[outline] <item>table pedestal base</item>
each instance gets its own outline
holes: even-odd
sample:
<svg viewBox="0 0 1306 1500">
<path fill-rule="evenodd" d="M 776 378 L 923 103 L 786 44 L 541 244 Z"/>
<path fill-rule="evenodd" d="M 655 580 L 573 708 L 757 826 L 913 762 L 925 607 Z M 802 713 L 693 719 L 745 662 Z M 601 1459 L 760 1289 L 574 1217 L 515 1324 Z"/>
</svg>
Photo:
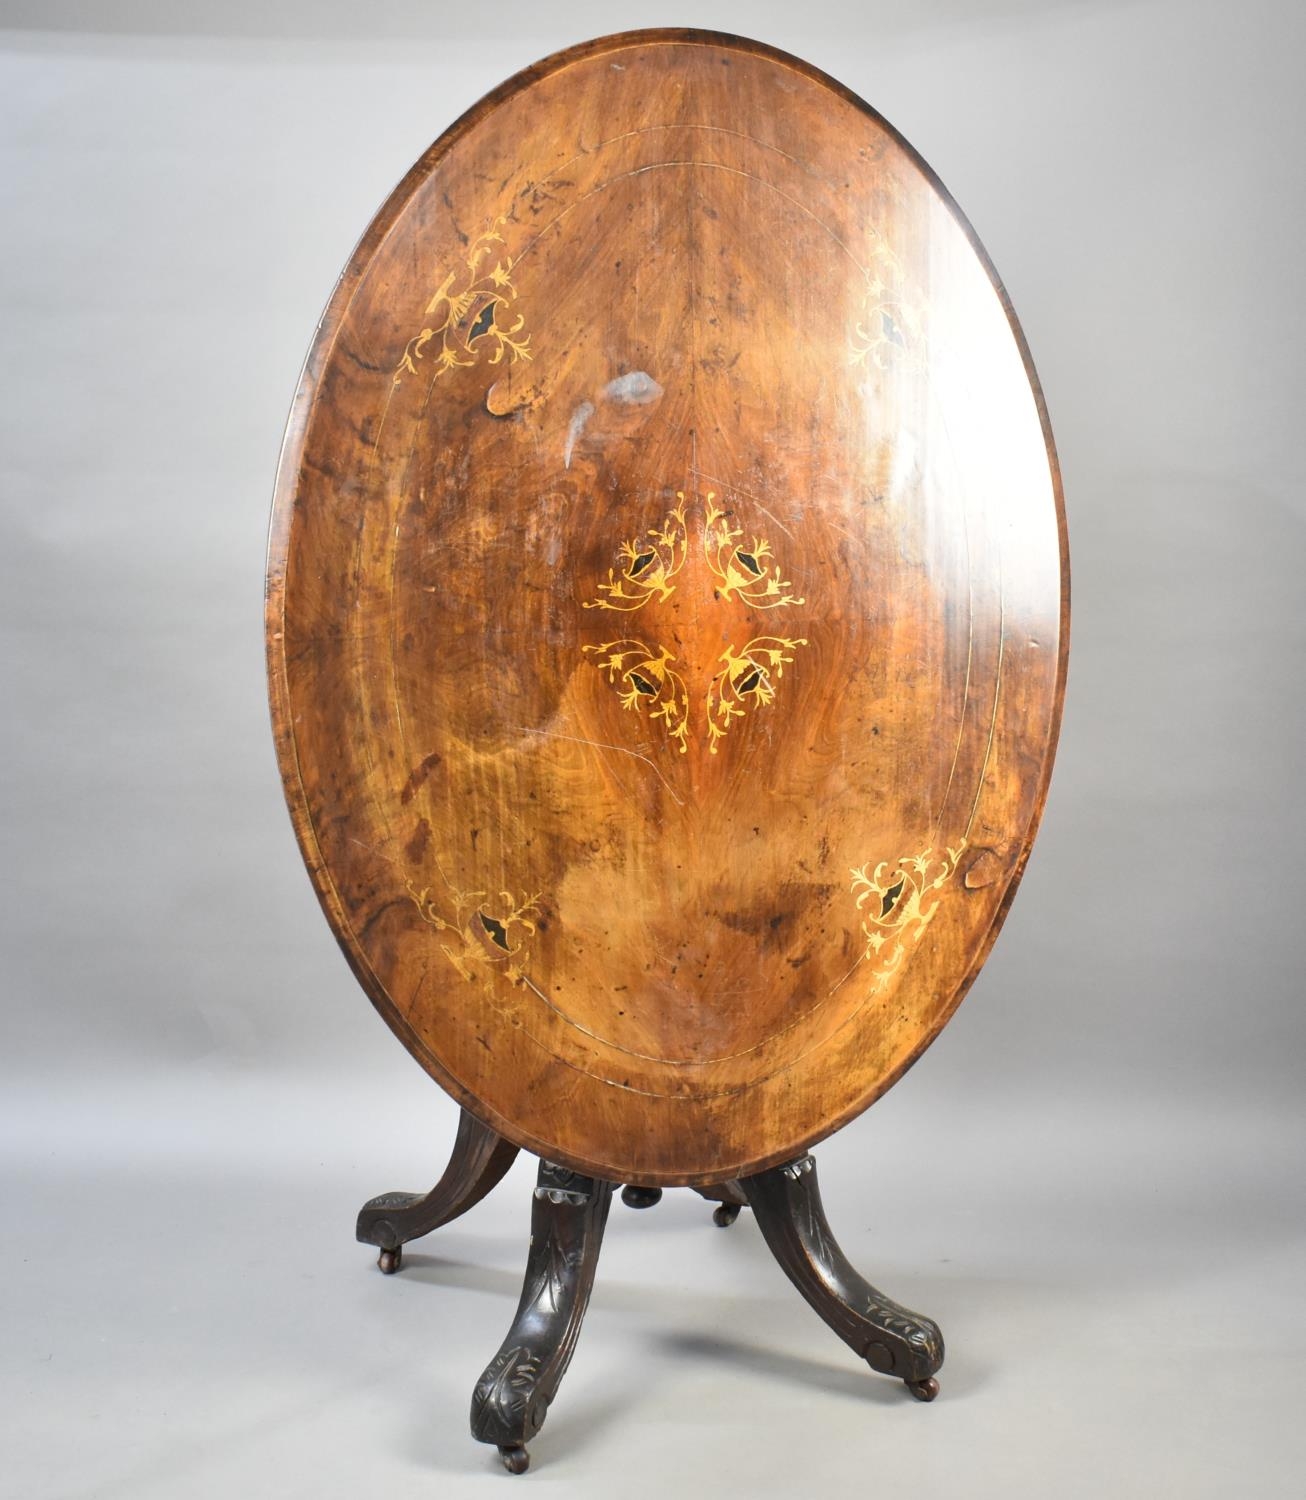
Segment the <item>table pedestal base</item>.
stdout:
<svg viewBox="0 0 1306 1500">
<path fill-rule="evenodd" d="M 472 1433 L 478 1440 L 496 1445 L 506 1469 L 519 1474 L 529 1466 L 528 1441 L 539 1431 L 571 1359 L 590 1297 L 614 1185 L 541 1160 L 534 1194 L 529 1254 L 520 1303 L 507 1337 L 476 1385 L 471 1406 Z M 821 1203 L 814 1159 L 808 1156 L 749 1177 L 695 1190 L 718 1205 L 713 1218 L 722 1228 L 734 1222 L 745 1205 L 752 1210 L 765 1241 L 797 1289 L 832 1330 L 875 1370 L 902 1380 L 915 1398 L 931 1402 L 939 1390 L 936 1374 L 944 1359 L 943 1338 L 936 1323 L 888 1299 L 858 1275 L 834 1240 Z M 439 1184 L 426 1195 L 391 1193 L 368 1201 L 358 1217 L 357 1238 L 380 1248 L 379 1266 L 387 1273 L 400 1269 L 403 1244 L 459 1216 L 486 1195 L 506 1173 L 518 1149 L 464 1113 L 451 1160 Z M 621 1195 L 629 1207 L 650 1208 L 661 1198 L 661 1190 L 629 1183 Z"/>
</svg>

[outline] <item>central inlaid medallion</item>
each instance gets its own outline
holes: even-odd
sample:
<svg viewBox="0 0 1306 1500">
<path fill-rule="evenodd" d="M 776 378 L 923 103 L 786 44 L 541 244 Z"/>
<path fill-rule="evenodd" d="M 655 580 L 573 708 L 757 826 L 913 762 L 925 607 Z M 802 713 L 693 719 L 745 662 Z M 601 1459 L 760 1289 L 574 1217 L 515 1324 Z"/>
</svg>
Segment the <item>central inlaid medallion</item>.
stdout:
<svg viewBox="0 0 1306 1500">
<path fill-rule="evenodd" d="M 662 721 L 668 738 L 685 754 L 693 737 L 715 756 L 733 721 L 759 707 L 773 707 L 784 669 L 808 643 L 804 637 L 745 633 L 736 622 L 727 623 L 724 648 L 698 673 L 667 646 L 657 630 L 659 612 L 686 583 L 699 589 L 701 605 L 737 603 L 748 612 L 785 609 L 806 604 L 786 580 L 766 538 L 747 534 L 735 521 L 735 510 L 717 504 L 716 491 L 707 491 L 700 507 L 678 490 L 677 503 L 660 524 L 621 544 L 618 563 L 582 607 L 619 613 L 650 611 L 649 629 L 582 647 L 619 693 L 623 708 Z M 692 694 L 687 680 L 691 675 L 708 680 L 700 694 Z"/>
</svg>

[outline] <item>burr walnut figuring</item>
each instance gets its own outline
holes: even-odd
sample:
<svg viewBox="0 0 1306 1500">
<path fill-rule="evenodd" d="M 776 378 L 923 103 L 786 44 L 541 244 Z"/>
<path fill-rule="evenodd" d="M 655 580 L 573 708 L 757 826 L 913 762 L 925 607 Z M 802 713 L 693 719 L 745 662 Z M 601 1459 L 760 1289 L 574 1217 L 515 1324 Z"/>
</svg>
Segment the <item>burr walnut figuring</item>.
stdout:
<svg viewBox="0 0 1306 1500">
<path fill-rule="evenodd" d="M 299 387 L 278 479 L 269 562 L 267 620 L 273 723 L 293 824 L 326 914 L 363 988 L 408 1050 L 465 1109 L 453 1161 L 430 1195 L 388 1194 L 365 1207 L 357 1231 L 395 1271 L 405 1242 L 462 1212 L 499 1180 L 519 1147 L 541 1157 L 526 1285 L 512 1332 L 475 1391 L 473 1429 L 518 1471 L 565 1368 L 584 1312 L 614 1184 L 639 1208 L 673 1185 L 696 1186 L 729 1224 L 745 1204 L 802 1294 L 858 1354 L 929 1400 L 943 1347 L 937 1327 L 869 1289 L 838 1251 L 821 1208 L 809 1148 L 883 1094 L 939 1032 L 982 964 L 1013 895 L 1041 815 L 1059 723 L 1067 646 L 1067 562 L 1059 480 L 1042 398 L 1008 299 L 974 234 L 931 170 L 878 114 L 816 69 L 759 44 L 701 32 L 655 30 L 577 46 L 520 74 L 461 117 L 410 171 L 362 238 L 326 311 Z"/>
</svg>

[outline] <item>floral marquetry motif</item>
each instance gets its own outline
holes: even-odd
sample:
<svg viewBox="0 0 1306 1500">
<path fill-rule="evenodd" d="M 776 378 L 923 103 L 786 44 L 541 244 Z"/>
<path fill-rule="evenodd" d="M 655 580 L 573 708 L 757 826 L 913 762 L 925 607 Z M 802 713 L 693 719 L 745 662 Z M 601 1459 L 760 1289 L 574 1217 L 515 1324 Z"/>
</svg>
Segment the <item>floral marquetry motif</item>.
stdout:
<svg viewBox="0 0 1306 1500">
<path fill-rule="evenodd" d="M 539 895 L 516 898 L 506 890 L 490 896 L 484 891 L 467 892 L 458 890 L 442 877 L 441 885 L 417 888 L 411 880 L 406 887 L 422 920 L 441 935 L 440 949 L 463 979 L 473 981 L 484 977 L 487 966 L 498 966 L 510 981 L 517 984 L 523 977 L 519 961 L 531 935 L 535 934 Z"/>
<path fill-rule="evenodd" d="M 668 736 L 683 754 L 687 751 L 690 724 L 688 694 L 683 677 L 673 669 L 674 658 L 664 646 L 656 654 L 642 641 L 624 638 L 582 648 L 596 657 L 595 664 L 606 671 L 608 680 L 618 686 L 622 708 L 648 713 L 651 720 L 663 720 Z"/>
<path fill-rule="evenodd" d="M 584 608 L 635 611 L 684 590 L 698 588 L 702 610 L 731 600 L 759 611 L 804 605 L 783 577 L 768 540 L 755 534 L 750 540 L 710 489 L 692 517 L 701 544 L 693 552 L 702 568 L 685 567 L 692 555 L 685 492 L 677 492 L 677 504 L 660 527 L 650 528 L 642 538 L 621 543 L 622 569 L 609 569 L 608 581 L 597 586 L 601 597 L 585 601 Z M 680 753 L 688 753 L 691 737 L 715 755 L 733 720 L 774 704 L 780 677 L 807 641 L 806 637 L 754 636 L 738 646 L 729 644 L 706 664 L 707 685 L 693 709 L 685 676 L 688 665 L 661 643 L 656 649 L 642 639 L 624 638 L 582 647 L 618 689 L 622 707 L 663 722 L 669 739 Z M 717 626 L 717 635 L 729 634 L 730 624 Z"/>
<path fill-rule="evenodd" d="M 714 492 L 709 491 L 706 498 L 707 512 L 704 524 L 703 549 L 709 567 L 717 582 L 716 592 L 721 599 L 736 596 L 756 608 L 767 609 L 802 604 L 806 601 L 790 592 L 791 585 L 782 579 L 779 565 L 772 560 L 770 542 L 757 536 L 745 544 L 743 531 L 732 523 L 729 514 L 717 504 Z"/>
<path fill-rule="evenodd" d="M 584 608 L 630 612 L 639 610 L 655 598 L 668 599 L 674 591 L 674 580 L 686 561 L 688 541 L 685 519 L 685 496 L 678 492 L 678 504 L 667 516 L 660 527 L 651 528 L 641 537 L 623 542 L 619 549 L 622 561 L 621 570 L 609 569 L 607 581 L 597 585 L 597 597 L 584 601 Z"/>
<path fill-rule="evenodd" d="M 964 838 L 959 846 L 936 852 L 932 850 L 894 862 L 880 862 L 869 874 L 867 865 L 851 872 L 856 907 L 863 913 L 862 931 L 866 939 L 865 959 L 875 976 L 876 987 L 883 987 L 903 962 L 911 946 L 919 941 L 939 906 L 939 893 L 954 873 L 965 846 Z"/>
<path fill-rule="evenodd" d="M 769 707 L 774 703 L 779 679 L 783 676 L 784 666 L 792 662 L 796 651 L 809 643 L 804 637 L 787 638 L 767 636 L 754 638 L 737 651 L 729 646 L 720 656 L 721 668 L 712 679 L 706 696 L 705 713 L 710 753 L 717 753 L 718 743 L 726 734 L 732 719 L 741 718 L 753 707 Z"/>
<path fill-rule="evenodd" d="M 446 275 L 424 308 L 424 326 L 408 341 L 393 376 L 396 385 L 407 375 L 418 375 L 418 364 L 429 359 L 435 379 L 456 366 L 474 364 L 483 354 L 492 366 L 507 358 L 513 361 L 531 358 L 529 333 L 525 332 L 525 317 L 514 309 L 516 291 L 511 278 L 513 260 L 503 253 L 505 217 L 500 215 L 473 239 L 460 265 Z"/>
</svg>

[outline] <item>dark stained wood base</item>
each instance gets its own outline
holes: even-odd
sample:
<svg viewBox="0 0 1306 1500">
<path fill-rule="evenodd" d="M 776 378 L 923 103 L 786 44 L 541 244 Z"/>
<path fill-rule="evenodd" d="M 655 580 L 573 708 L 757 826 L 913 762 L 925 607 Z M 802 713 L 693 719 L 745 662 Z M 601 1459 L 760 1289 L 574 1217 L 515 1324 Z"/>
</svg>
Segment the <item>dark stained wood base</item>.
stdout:
<svg viewBox="0 0 1306 1500">
<path fill-rule="evenodd" d="M 713 1217 L 714 1223 L 721 1228 L 727 1228 L 736 1221 L 742 1208 L 749 1205 L 738 1183 L 732 1181 L 694 1189 L 700 1196 L 717 1204 Z"/>
<path fill-rule="evenodd" d="M 628 1184 L 623 1189 L 621 1194 L 623 1203 L 628 1207 L 636 1209 L 643 1209 L 655 1206 L 662 1199 L 662 1189 L 654 1187 L 648 1187 L 635 1184 Z"/>
<path fill-rule="evenodd" d="M 508 1472 L 523 1473 L 530 1463 L 525 1443 L 539 1431 L 573 1354 L 590 1296 L 614 1185 L 541 1161 L 533 1201 L 530 1247 L 522 1294 L 514 1321 L 501 1347 L 476 1384 L 471 1403 L 471 1430 L 477 1440 L 496 1445 Z"/>
<path fill-rule="evenodd" d="M 496 1447 L 508 1472 L 524 1473 L 531 1464 L 527 1444 L 540 1430 L 574 1352 L 593 1285 L 603 1235 L 615 1184 L 541 1161 L 534 1192 L 529 1253 L 520 1302 L 511 1329 L 475 1387 L 471 1410 L 472 1436 Z M 721 1227 L 734 1223 L 743 1207 L 751 1208 L 766 1243 L 803 1297 L 840 1338 L 873 1369 L 902 1380 L 913 1397 L 925 1403 L 937 1397 L 945 1344 L 937 1324 L 886 1297 L 859 1276 L 835 1241 L 822 1207 L 814 1158 L 806 1154 L 789 1163 L 743 1179 L 695 1188 L 701 1197 L 717 1204 L 713 1219 Z M 483 1198 L 504 1176 L 518 1150 L 464 1112 L 451 1160 L 438 1185 L 427 1195 L 392 1193 L 371 1200 L 359 1214 L 357 1238 L 380 1247 L 382 1271 L 400 1268 L 403 1244 L 458 1216 Z M 628 1183 L 621 1196 L 631 1208 L 652 1208 L 662 1197 L 660 1190 Z"/>
<path fill-rule="evenodd" d="M 944 1361 L 944 1345 L 939 1325 L 889 1299 L 865 1281 L 850 1264 L 833 1237 L 821 1203 L 814 1158 L 806 1154 L 791 1163 L 745 1179 L 739 1184 L 749 1203 L 766 1242 L 794 1285 L 827 1325 L 875 1370 L 903 1379 L 918 1399 L 931 1400 L 939 1388 L 933 1377 Z"/>
<path fill-rule="evenodd" d="M 426 1195 L 402 1192 L 385 1193 L 368 1201 L 358 1213 L 356 1239 L 380 1248 L 379 1269 L 390 1275 L 402 1267 L 402 1246 L 461 1216 L 487 1195 L 502 1179 L 517 1156 L 519 1149 L 463 1110 L 451 1158 L 439 1182 Z"/>
</svg>

